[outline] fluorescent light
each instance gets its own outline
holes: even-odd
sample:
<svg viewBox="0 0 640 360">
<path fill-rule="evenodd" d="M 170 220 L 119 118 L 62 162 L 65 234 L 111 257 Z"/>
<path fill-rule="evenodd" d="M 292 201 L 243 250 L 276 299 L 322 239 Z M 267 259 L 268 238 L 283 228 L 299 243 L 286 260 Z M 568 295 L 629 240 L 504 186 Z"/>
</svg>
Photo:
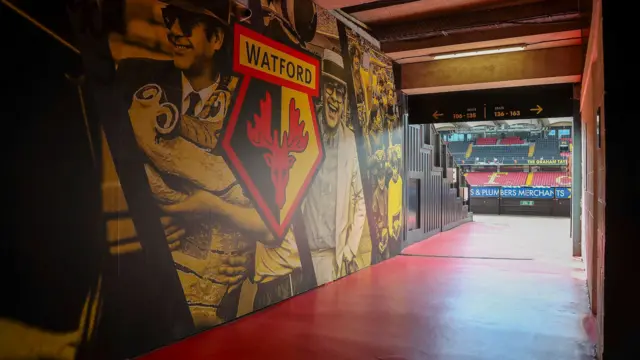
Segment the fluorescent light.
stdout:
<svg viewBox="0 0 640 360">
<path fill-rule="evenodd" d="M 512 46 L 501 48 L 483 49 L 479 50 L 459 52 L 455 53 L 439 54 L 433 55 L 433 59 L 437 60 L 464 57 L 483 55 L 502 53 L 512 52 L 524 50 L 526 47 L 526 45 L 519 45 L 515 46 Z"/>
</svg>

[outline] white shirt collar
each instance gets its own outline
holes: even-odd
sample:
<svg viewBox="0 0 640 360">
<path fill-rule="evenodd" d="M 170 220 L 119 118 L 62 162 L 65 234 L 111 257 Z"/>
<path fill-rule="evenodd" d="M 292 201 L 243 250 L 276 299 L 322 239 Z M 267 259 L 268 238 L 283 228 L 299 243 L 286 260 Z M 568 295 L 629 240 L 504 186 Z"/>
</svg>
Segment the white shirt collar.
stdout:
<svg viewBox="0 0 640 360">
<path fill-rule="evenodd" d="M 220 75 L 218 75 L 215 82 L 211 85 L 197 92 L 200 97 L 202 104 L 209 99 L 209 98 L 217 88 L 220 80 Z M 195 91 L 189 81 L 184 74 L 181 74 L 182 82 L 182 102 L 187 101 L 188 104 L 188 98 L 191 93 Z"/>
</svg>

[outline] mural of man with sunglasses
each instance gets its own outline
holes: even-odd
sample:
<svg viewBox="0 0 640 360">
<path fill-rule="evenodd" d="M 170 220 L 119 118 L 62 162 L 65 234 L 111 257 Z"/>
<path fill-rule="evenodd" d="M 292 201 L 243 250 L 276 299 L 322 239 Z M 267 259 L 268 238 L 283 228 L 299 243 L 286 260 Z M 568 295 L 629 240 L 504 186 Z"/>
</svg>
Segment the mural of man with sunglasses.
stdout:
<svg viewBox="0 0 640 360">
<path fill-rule="evenodd" d="M 227 34 L 232 10 L 229 1 L 179 0 L 163 0 L 162 15 L 172 49 L 172 60 L 157 60 L 142 58 L 125 58 L 118 64 L 118 74 L 125 103 L 130 104 L 129 115 L 138 145 L 148 159 L 145 169 L 154 197 L 166 216 L 162 219 L 168 244 L 196 327 L 202 329 L 236 318 L 242 282 L 247 277 L 255 248 L 255 241 L 269 242 L 273 237 L 243 192 L 241 187 L 217 149 L 218 139 L 228 115 L 237 80 L 226 71 L 230 56 L 226 51 L 232 40 Z M 135 228 L 130 227 L 133 234 L 117 234 L 124 239 L 135 237 Z"/>
<path fill-rule="evenodd" d="M 312 183 L 303 206 L 303 216 L 318 286 L 358 270 L 356 259 L 365 221 L 366 212 L 354 133 L 346 125 L 347 96 L 345 79 L 347 75 L 344 69 L 342 57 L 335 52 L 327 49 L 324 53 L 322 65 L 321 92 L 322 100 L 318 114 L 325 151 L 325 160 Z"/>
<path fill-rule="evenodd" d="M 215 55 L 220 52 L 225 39 L 229 20 L 229 1 L 203 1 L 165 0 L 168 5 L 162 9 L 164 23 L 169 31 L 168 39 L 173 48 L 173 62 L 176 68 L 181 70 L 188 83 L 183 85 L 188 85 L 202 96 L 201 91 L 212 87 L 220 74 L 220 69 L 215 68 L 220 66 L 225 54 L 214 59 Z M 201 102 L 208 100 L 201 96 Z"/>
</svg>

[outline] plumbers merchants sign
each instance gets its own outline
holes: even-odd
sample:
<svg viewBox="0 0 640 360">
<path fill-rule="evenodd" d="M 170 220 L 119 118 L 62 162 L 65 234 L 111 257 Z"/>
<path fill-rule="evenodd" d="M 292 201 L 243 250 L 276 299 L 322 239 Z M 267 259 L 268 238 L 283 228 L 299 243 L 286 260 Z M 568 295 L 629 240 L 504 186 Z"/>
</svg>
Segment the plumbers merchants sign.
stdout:
<svg viewBox="0 0 640 360">
<path fill-rule="evenodd" d="M 500 192 L 500 188 L 498 187 L 473 187 L 471 190 L 471 196 L 474 197 L 487 197 L 496 198 L 499 196 Z"/>
<path fill-rule="evenodd" d="M 554 198 L 554 188 L 513 188 L 503 187 L 500 191 L 501 198 L 523 198 L 546 199 L 550 199 Z"/>
<path fill-rule="evenodd" d="M 571 197 L 571 188 L 567 187 L 557 187 L 559 188 L 555 188 L 555 194 L 557 199 L 570 199 Z"/>
</svg>

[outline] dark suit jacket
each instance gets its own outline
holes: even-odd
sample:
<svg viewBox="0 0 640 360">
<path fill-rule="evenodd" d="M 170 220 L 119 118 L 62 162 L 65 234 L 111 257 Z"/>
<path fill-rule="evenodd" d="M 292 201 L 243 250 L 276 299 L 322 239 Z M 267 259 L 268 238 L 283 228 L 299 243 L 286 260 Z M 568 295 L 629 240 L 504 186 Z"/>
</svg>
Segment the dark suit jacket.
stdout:
<svg viewBox="0 0 640 360">
<path fill-rule="evenodd" d="M 117 80 L 120 92 L 126 104 L 130 104 L 134 93 L 141 87 L 147 84 L 154 83 L 160 86 L 165 93 L 166 101 L 170 102 L 180 108 L 182 101 L 182 95 L 181 72 L 174 66 L 173 61 L 169 61 L 140 58 L 123 59 L 119 64 L 117 71 Z"/>
<path fill-rule="evenodd" d="M 175 311 L 174 303 L 158 299 L 152 283 L 165 280 L 159 278 L 148 265 L 144 252 L 140 251 L 118 256 L 109 256 L 102 274 L 104 299 L 101 319 L 97 326 L 95 344 L 91 344 L 95 352 L 91 358 L 129 358 L 190 334 L 193 328 L 183 328 L 172 322 L 174 316 L 169 314 L 162 328 L 158 329 L 157 314 Z M 171 102 L 180 110 L 182 103 L 182 84 L 181 71 L 175 68 L 173 62 L 139 58 L 121 60 L 117 69 L 116 85 L 118 97 L 117 104 L 108 104 L 129 109 L 136 91 L 147 84 L 156 84 L 162 88 L 164 95 L 162 102 Z M 141 191 L 133 186 L 125 195 L 130 209 L 133 202 L 140 200 L 136 193 Z M 180 184 L 180 179 L 167 174 L 163 179 L 169 184 Z M 237 312 L 237 300 L 229 308 L 228 312 L 234 316 Z M 116 142 L 110 144 L 112 152 L 119 144 L 117 135 L 109 139 Z M 121 218 L 130 217 L 128 213 L 106 214 Z M 193 126 L 206 126 L 206 122 L 194 119 Z M 182 301 L 176 306 L 184 308 L 189 317 L 187 304 Z M 144 202 L 145 208 L 152 208 L 154 203 Z M 144 225 L 155 226 L 155 224 L 136 224 L 136 227 Z M 226 85 L 226 81 L 221 81 L 219 88 Z M 144 155 L 140 162 L 149 162 Z M 126 239 L 135 242 L 143 239 Z M 121 178 L 127 174 L 118 174 Z M 181 125 L 186 116 L 181 118 Z M 173 267 L 173 263 L 165 265 Z"/>
<path fill-rule="evenodd" d="M 162 102 L 169 102 L 175 105 L 181 112 L 182 102 L 182 78 L 180 70 L 175 68 L 172 61 L 164 61 L 145 59 L 132 58 L 122 60 L 118 68 L 118 83 L 126 105 L 130 105 L 134 93 L 143 86 L 153 83 L 161 87 L 164 92 Z M 209 151 L 214 151 L 219 155 L 221 154 L 217 150 L 216 132 L 220 132 L 219 125 L 208 121 L 202 121 L 196 118 L 188 116 L 181 116 L 178 129 L 175 135 L 179 135 L 198 146 Z M 228 92 L 228 102 L 231 94 L 229 87 L 232 77 L 228 76 L 222 76 L 216 90 Z M 219 108 L 211 111 L 219 111 Z"/>
</svg>

